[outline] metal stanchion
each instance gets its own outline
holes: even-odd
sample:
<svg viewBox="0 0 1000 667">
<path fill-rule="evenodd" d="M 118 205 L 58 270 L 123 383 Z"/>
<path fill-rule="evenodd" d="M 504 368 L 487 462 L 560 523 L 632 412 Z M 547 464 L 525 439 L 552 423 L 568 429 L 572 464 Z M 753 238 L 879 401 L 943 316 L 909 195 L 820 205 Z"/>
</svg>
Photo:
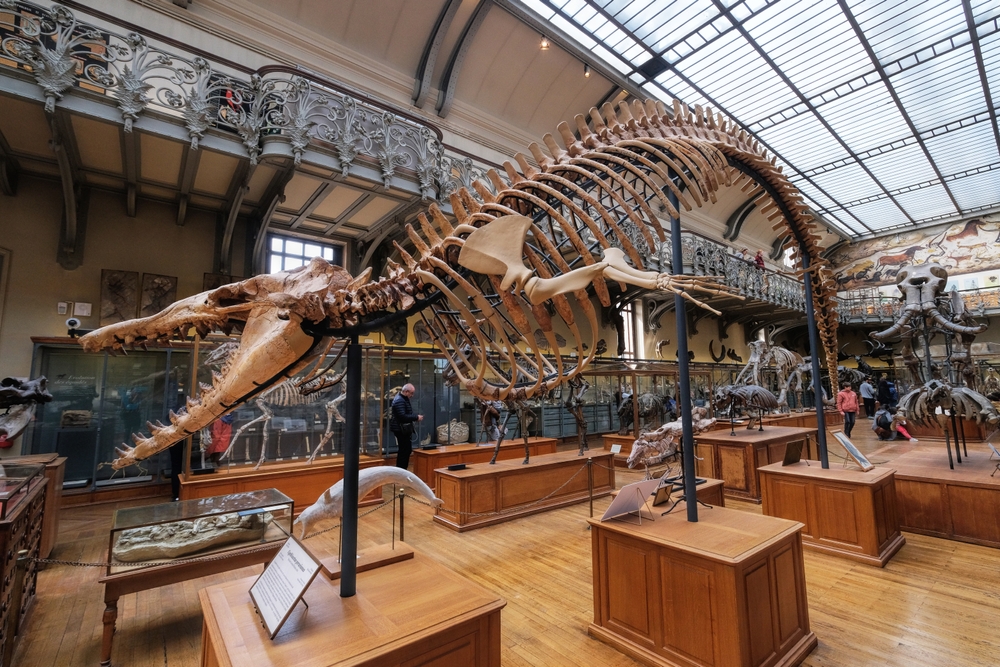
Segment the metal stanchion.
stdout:
<svg viewBox="0 0 1000 667">
<path fill-rule="evenodd" d="M 593 495 L 594 490 L 593 469 L 593 459 L 589 457 L 587 462 L 588 478 L 589 502 L 589 512 L 591 519 L 594 516 L 593 505 L 594 496 Z"/>
<path fill-rule="evenodd" d="M 356 595 L 358 517 L 358 480 L 360 457 L 360 443 L 362 350 L 355 335 L 348 344 L 345 410 L 344 465 L 344 485 L 342 525 L 343 532 L 340 591 L 341 597 L 350 597 Z"/>
<path fill-rule="evenodd" d="M 405 543 L 405 494 L 404 489 L 400 488 L 399 493 L 399 508 L 400 530 L 400 541 Z"/>
</svg>

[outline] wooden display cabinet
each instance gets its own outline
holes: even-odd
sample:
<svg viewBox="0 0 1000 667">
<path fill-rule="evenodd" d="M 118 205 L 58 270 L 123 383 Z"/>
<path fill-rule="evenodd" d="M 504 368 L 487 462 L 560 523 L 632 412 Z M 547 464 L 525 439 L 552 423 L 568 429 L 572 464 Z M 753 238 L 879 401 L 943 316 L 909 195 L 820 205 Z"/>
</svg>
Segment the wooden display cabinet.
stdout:
<svg viewBox="0 0 1000 667">
<path fill-rule="evenodd" d="M 764 514 L 798 521 L 803 524 L 802 537 L 804 548 L 825 552 L 882 568 L 906 542 L 900 531 L 897 508 L 894 469 L 880 467 L 866 472 L 851 468 L 822 468 L 819 462 L 801 462 L 788 466 L 777 463 L 760 468 L 759 472 L 762 486 Z"/>
<path fill-rule="evenodd" d="M 431 488 L 436 488 L 437 480 L 435 470 L 456 464 L 471 464 L 488 463 L 493 455 L 495 443 L 487 445 L 464 444 L 452 445 L 444 445 L 433 447 L 414 449 L 412 456 L 414 473 Z M 528 437 L 528 446 L 531 458 L 541 455 L 555 453 L 557 449 L 557 441 L 552 438 Z M 523 440 L 518 439 L 506 440 L 501 446 L 497 460 L 523 460 L 525 449 Z"/>
<path fill-rule="evenodd" d="M 761 503 L 760 479 L 757 471 L 759 467 L 782 460 L 788 443 L 803 441 L 803 451 L 806 456 L 815 443 L 816 428 L 765 426 L 763 431 L 738 427 L 732 436 L 728 430 L 708 431 L 695 436 L 698 475 L 724 480 L 726 496 Z"/>
<path fill-rule="evenodd" d="M 446 469 L 437 470 L 437 493 L 444 503 L 435 512 L 434 521 L 460 532 L 495 524 L 516 518 L 588 500 L 590 496 L 587 470 L 582 470 L 592 460 L 593 498 L 609 495 L 616 485 L 612 453 L 601 450 L 587 450 L 582 457 L 574 450 L 556 453 L 532 458 L 528 465 L 523 465 L 521 459 L 500 461 L 493 465 L 481 464 L 462 470 L 451 471 Z"/>
<path fill-rule="evenodd" d="M 0 554 L 3 560 L 0 588 L 0 667 L 10 666 L 16 640 L 25 617 L 35 598 L 38 567 L 34 559 L 29 561 L 21 585 L 19 610 L 15 608 L 15 570 L 19 552 L 26 551 L 29 559 L 39 558 L 43 533 L 44 511 L 47 493 L 47 481 L 44 476 L 42 465 L 16 465 L 4 464 L 4 472 L 9 477 L 0 478 Z"/>
<path fill-rule="evenodd" d="M 590 634 L 645 664 L 668 667 L 778 667 L 799 664 L 818 643 L 810 628 L 799 523 L 717 507 L 699 512 L 699 522 L 689 523 L 683 511 L 637 524 L 625 521 L 591 519 L 593 564 L 594 620 L 589 627 Z"/>
</svg>

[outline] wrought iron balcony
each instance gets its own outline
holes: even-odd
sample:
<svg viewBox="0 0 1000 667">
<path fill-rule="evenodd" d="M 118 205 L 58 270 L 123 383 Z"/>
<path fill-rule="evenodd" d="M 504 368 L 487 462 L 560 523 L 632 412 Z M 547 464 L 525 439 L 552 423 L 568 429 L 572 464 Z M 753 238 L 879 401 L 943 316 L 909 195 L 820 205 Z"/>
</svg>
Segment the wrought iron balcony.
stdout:
<svg viewBox="0 0 1000 667">
<path fill-rule="evenodd" d="M 777 316 L 783 317 L 792 312 L 805 313 L 805 293 L 802 281 L 771 269 L 760 269 L 752 262 L 733 255 L 730 247 L 690 231 L 681 231 L 682 255 L 685 273 L 697 275 L 722 275 L 726 284 L 736 287 L 747 300 L 771 305 L 770 312 Z M 662 313 L 672 309 L 674 301 L 672 295 L 668 297 L 650 296 L 646 298 L 646 328 L 651 333 L 659 328 L 659 318 Z M 723 298 L 707 300 L 724 312 L 732 307 L 745 312 L 757 311 L 749 303 Z M 662 244 L 660 251 L 660 266 L 669 268 L 671 247 L 669 232 L 666 242 Z"/>
<path fill-rule="evenodd" d="M 120 34 L 108 28 L 114 17 L 88 17 L 95 22 L 83 21 L 65 5 L 44 6 L 19 0 L 0 0 L 0 67 L 32 79 L 44 92 L 46 112 L 52 113 L 69 92 L 110 99 L 116 104 L 127 133 L 140 115 L 153 114 L 183 124 L 194 149 L 210 129 L 238 135 L 252 165 L 268 155 L 292 157 L 298 166 L 307 148 L 319 148 L 335 156 L 345 177 L 359 161 L 379 166 L 386 189 L 400 172 L 417 181 L 423 199 L 443 199 L 460 187 L 484 176 L 487 166 L 443 146 L 441 130 L 423 119 L 349 90 L 313 74 L 282 65 L 267 66 L 253 72 L 232 63 L 211 62 L 205 54 L 171 52 L 136 31 Z"/>
<path fill-rule="evenodd" d="M 839 299 L 838 313 L 842 324 L 864 325 L 869 324 L 888 325 L 896 321 L 901 316 L 903 304 L 899 297 L 882 294 L 875 288 L 850 291 Z M 1000 315 L 1000 288 L 962 290 L 958 291 L 967 309 L 974 317 L 984 317 Z"/>
</svg>

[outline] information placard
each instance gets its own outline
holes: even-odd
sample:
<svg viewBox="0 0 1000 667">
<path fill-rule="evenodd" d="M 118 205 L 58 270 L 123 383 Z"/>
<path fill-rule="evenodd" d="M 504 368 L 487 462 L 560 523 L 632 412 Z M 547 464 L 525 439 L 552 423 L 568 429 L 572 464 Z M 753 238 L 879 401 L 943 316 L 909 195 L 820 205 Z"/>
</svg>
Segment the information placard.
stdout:
<svg viewBox="0 0 1000 667">
<path fill-rule="evenodd" d="M 250 589 L 251 598 L 270 638 L 274 639 L 294 608 L 321 568 L 321 564 L 291 535 Z"/>
</svg>

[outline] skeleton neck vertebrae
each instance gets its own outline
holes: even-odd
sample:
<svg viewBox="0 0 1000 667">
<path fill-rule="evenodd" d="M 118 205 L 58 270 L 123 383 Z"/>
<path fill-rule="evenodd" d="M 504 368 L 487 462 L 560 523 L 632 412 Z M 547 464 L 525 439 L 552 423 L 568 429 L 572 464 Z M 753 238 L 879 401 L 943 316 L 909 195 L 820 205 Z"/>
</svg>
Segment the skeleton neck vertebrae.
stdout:
<svg viewBox="0 0 1000 667">
<path fill-rule="evenodd" d="M 563 147 L 549 134 L 544 139 L 548 154 L 536 143 L 530 147 L 536 167 L 523 154 L 505 165 L 506 177 L 490 171 L 491 186 L 474 183 L 479 200 L 464 188 L 450 198 L 456 225 L 434 204 L 419 219 L 420 233 L 407 225 L 414 255 L 397 246 L 402 265 L 390 262 L 386 277 L 372 282 L 369 270 L 356 278 L 318 258 L 300 269 L 254 278 L 182 300 L 157 315 L 100 329 L 81 339 L 86 350 L 112 349 L 184 335 L 193 327 L 203 336 L 211 329 L 242 327 L 241 345 L 209 386 L 167 425 L 151 425 L 152 438 L 135 438 L 137 447 L 123 447 L 114 465 L 119 468 L 152 455 L 278 383 L 305 371 L 301 384 L 320 376 L 325 356 L 336 341 L 418 314 L 434 342 L 446 353 L 450 370 L 465 389 L 482 400 L 521 400 L 540 395 L 577 376 L 597 354 L 599 329 L 594 300 L 609 308 L 613 293 L 639 294 L 649 290 L 667 290 L 705 307 L 694 295 L 736 292 L 714 276 L 674 276 L 662 271 L 657 250 L 666 239 L 658 212 L 672 217 L 713 200 L 720 186 L 741 186 L 777 226 L 786 225 L 813 273 L 815 312 L 828 361 L 835 374 L 836 350 L 833 284 L 819 257 L 811 218 L 800 196 L 757 142 L 720 115 L 675 105 L 671 116 L 660 102 L 591 110 L 590 119 L 576 117 L 579 139 L 565 122 L 559 126 Z M 543 356 L 531 334 L 539 329 L 550 350 L 560 350 L 553 321 L 561 321 L 571 355 Z"/>
</svg>

